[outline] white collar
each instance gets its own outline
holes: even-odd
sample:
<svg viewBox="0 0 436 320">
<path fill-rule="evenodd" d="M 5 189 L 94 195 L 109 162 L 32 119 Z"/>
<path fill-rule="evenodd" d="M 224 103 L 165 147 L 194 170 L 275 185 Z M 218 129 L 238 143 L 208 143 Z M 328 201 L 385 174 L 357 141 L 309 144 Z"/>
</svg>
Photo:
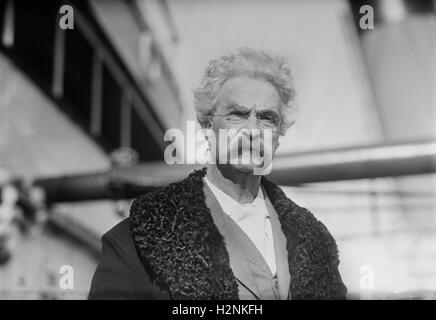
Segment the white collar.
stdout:
<svg viewBox="0 0 436 320">
<path fill-rule="evenodd" d="M 245 204 L 240 203 L 234 199 L 224 192 L 210 181 L 207 177 L 203 177 L 204 180 L 212 191 L 214 195 L 217 199 L 223 210 L 227 215 L 232 216 L 237 213 L 242 209 L 249 209 L 253 208 L 263 212 L 265 217 L 270 217 L 267 208 L 266 210 L 265 197 L 264 192 L 261 186 L 260 187 L 257 195 L 253 202 Z"/>
</svg>

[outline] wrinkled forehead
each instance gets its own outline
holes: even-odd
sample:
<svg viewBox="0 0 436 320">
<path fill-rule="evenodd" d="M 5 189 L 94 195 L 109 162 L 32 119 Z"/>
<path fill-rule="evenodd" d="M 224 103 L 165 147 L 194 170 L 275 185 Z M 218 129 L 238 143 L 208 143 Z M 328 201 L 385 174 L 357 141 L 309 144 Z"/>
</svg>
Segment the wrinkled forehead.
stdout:
<svg viewBox="0 0 436 320">
<path fill-rule="evenodd" d="M 282 100 L 275 87 L 270 83 L 264 80 L 241 77 L 238 77 L 227 80 L 218 94 L 218 101 L 217 108 L 224 110 L 245 108 L 250 109 L 256 108 L 256 110 L 271 109 L 275 111 L 278 111 L 282 104 Z"/>
</svg>

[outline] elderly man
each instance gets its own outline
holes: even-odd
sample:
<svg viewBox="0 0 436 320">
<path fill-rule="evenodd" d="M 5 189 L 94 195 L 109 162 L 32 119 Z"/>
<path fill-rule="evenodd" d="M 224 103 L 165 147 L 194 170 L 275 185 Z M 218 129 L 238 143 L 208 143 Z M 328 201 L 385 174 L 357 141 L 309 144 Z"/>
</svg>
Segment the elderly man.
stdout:
<svg viewBox="0 0 436 320">
<path fill-rule="evenodd" d="M 222 151 L 219 142 L 211 153 L 217 161 L 204 169 L 193 172 L 184 180 L 147 194 L 135 200 L 131 206 L 130 217 L 102 236 L 102 258 L 93 278 L 89 299 L 341 299 L 345 298 L 346 290 L 338 271 L 339 260 L 336 243 L 326 228 L 307 209 L 300 207 L 288 198 L 279 187 L 255 172 L 256 168 L 266 165 L 251 157 L 249 162 L 230 161 L 232 150 L 239 158 L 245 154 L 254 155 L 254 143 L 245 148 L 239 142 L 226 149 L 228 155 L 224 164 L 217 159 Z M 292 124 L 294 89 L 290 72 L 283 58 L 252 49 L 241 49 L 235 53 L 211 61 L 206 70 L 201 87 L 194 91 L 197 116 L 200 125 L 218 134 L 219 130 L 226 129 L 244 133 L 241 137 L 251 142 L 260 138 L 258 154 L 264 156 L 268 149 L 273 156 L 279 144 L 279 138 Z M 269 142 L 262 132 L 269 129 Z"/>
</svg>

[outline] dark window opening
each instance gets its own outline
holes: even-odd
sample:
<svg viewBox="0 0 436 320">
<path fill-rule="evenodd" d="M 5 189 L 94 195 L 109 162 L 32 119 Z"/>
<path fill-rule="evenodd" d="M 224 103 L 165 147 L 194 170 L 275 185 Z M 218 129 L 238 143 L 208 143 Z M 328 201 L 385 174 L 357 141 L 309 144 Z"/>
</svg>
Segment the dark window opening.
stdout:
<svg viewBox="0 0 436 320">
<path fill-rule="evenodd" d="M 30 74 L 42 84 L 48 87 L 51 86 L 53 65 L 53 55 L 54 37 L 56 22 L 57 1 L 14 1 L 15 11 L 15 30 L 14 43 L 11 49 L 11 53 Z"/>
<path fill-rule="evenodd" d="M 163 160 L 163 153 L 161 149 L 152 136 L 148 129 L 144 124 L 141 118 L 135 109 L 136 108 L 132 108 L 131 127 L 132 132 L 131 133 L 132 140 L 131 143 L 131 147 L 137 151 L 142 161 L 152 161 Z"/>
<path fill-rule="evenodd" d="M 64 30 L 60 32 L 65 32 L 65 62 L 64 85 L 64 97 L 72 107 L 84 120 L 89 127 L 91 112 L 91 88 L 92 82 L 93 48 L 79 29 L 76 29 L 70 30 Z"/>
<path fill-rule="evenodd" d="M 7 1 L 1 1 L 0 4 L 0 36 L 2 37 L 3 33 L 4 17 L 5 13 L 5 9 Z M 1 37 L 0 40 L 0 45 L 2 45 L 2 39 Z"/>
<path fill-rule="evenodd" d="M 122 92 L 120 87 L 106 66 L 103 66 L 102 79 L 102 123 L 101 134 L 106 141 L 114 148 L 119 147 L 120 145 L 120 136 L 122 97 Z"/>
</svg>

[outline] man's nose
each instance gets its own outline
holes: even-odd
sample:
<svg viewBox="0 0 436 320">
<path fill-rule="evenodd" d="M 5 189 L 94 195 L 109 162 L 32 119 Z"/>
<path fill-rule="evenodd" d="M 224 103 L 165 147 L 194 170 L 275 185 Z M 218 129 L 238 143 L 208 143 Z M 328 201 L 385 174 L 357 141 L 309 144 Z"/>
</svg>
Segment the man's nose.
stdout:
<svg viewBox="0 0 436 320">
<path fill-rule="evenodd" d="M 257 117 L 256 115 L 252 113 L 252 115 L 251 113 L 245 123 L 244 128 L 248 129 L 249 130 L 254 129 L 258 129 L 258 122 Z"/>
<path fill-rule="evenodd" d="M 258 126 L 258 121 L 256 115 L 252 113 L 247 119 L 242 129 L 250 141 L 250 145 L 254 140 L 259 138 L 259 134 L 258 132 L 260 128 Z"/>
</svg>

